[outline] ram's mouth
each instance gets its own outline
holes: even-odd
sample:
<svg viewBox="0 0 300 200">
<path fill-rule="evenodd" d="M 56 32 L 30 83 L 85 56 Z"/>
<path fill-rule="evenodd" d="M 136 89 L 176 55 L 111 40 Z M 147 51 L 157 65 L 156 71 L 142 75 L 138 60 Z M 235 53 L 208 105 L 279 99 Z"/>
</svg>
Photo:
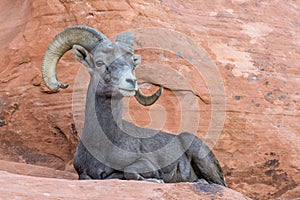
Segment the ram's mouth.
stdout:
<svg viewBox="0 0 300 200">
<path fill-rule="evenodd" d="M 130 90 L 130 89 L 119 88 L 119 92 L 124 96 L 134 96 L 136 91 L 133 89 Z"/>
</svg>

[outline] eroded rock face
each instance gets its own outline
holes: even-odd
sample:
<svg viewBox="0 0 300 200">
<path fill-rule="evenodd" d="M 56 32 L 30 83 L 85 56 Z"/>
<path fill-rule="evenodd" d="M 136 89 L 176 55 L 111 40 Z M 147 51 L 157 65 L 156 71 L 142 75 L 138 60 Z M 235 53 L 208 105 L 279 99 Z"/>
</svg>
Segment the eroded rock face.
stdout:
<svg viewBox="0 0 300 200">
<path fill-rule="evenodd" d="M 299 197 L 300 169 L 299 153 L 300 149 L 299 100 L 300 21 L 300 4 L 295 1 L 282 2 L 264 1 L 232 0 L 222 4 L 210 1 L 201 2 L 193 1 L 153 1 L 147 2 L 136 0 L 124 2 L 114 1 L 63 1 L 54 0 L 42 1 L 38 0 L 12 1 L 5 0 L 0 3 L 1 10 L 0 15 L 0 85 L 0 159 L 52 167 L 56 169 L 72 171 L 71 161 L 79 136 L 82 119 L 83 102 L 72 101 L 73 90 L 85 93 L 86 85 L 75 86 L 77 80 L 85 79 L 88 84 L 88 77 L 79 77 L 85 73 L 69 52 L 58 65 L 58 78 L 70 84 L 70 88 L 51 95 L 42 82 L 40 73 L 43 54 L 52 37 L 66 27 L 74 25 L 85 25 L 92 26 L 111 38 L 121 32 L 152 27 L 174 30 L 188 37 L 202 47 L 220 72 L 224 86 L 226 105 L 225 111 L 226 115 L 225 123 L 221 133 L 212 147 L 224 170 L 229 187 L 256 199 L 293 198 Z M 181 130 L 182 114 L 187 108 L 181 106 L 179 100 L 187 95 L 192 95 L 188 99 L 194 107 L 190 107 L 189 114 L 197 114 L 193 124 L 197 124 L 197 136 L 210 143 L 211 136 L 207 135 L 213 110 L 218 108 L 211 99 L 212 92 L 209 87 L 203 71 L 199 73 L 191 58 L 184 56 L 184 52 L 171 52 L 164 49 L 136 49 L 143 58 L 142 67 L 137 71 L 137 75 L 146 93 L 155 90 L 154 84 L 165 86 L 165 93 L 157 103 L 158 107 L 148 108 L 141 107 L 132 98 L 127 102 L 124 117 L 141 126 L 149 126 L 176 133 Z M 183 81 L 187 82 L 189 87 L 183 87 Z M 166 37 L 161 42 L 170 42 Z"/>
</svg>

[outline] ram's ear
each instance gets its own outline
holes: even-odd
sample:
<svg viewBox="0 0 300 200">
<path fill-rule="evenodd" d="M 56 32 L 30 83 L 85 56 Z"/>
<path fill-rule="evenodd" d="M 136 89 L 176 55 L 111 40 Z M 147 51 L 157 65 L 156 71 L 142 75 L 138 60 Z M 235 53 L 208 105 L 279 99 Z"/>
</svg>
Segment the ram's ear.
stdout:
<svg viewBox="0 0 300 200">
<path fill-rule="evenodd" d="M 85 66 L 88 68 L 94 68 L 94 63 L 92 57 L 92 56 L 89 51 L 88 51 L 83 47 L 79 45 L 73 45 L 72 51 L 76 59 L 80 62 Z"/>
</svg>

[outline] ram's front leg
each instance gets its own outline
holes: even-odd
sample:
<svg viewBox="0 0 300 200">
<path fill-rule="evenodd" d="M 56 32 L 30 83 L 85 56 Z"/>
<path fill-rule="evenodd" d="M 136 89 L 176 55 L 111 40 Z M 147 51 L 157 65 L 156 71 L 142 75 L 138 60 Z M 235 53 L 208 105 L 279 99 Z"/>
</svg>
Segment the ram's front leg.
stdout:
<svg viewBox="0 0 300 200">
<path fill-rule="evenodd" d="M 141 175 L 138 173 L 128 172 L 124 172 L 124 178 L 127 180 L 139 180 L 151 182 L 162 183 L 164 183 L 163 179 L 153 178 L 146 178 Z"/>
<path fill-rule="evenodd" d="M 124 174 L 125 173 L 117 171 L 111 174 L 104 178 L 107 179 L 122 179 L 120 180 L 125 179 Z"/>
<path fill-rule="evenodd" d="M 159 168 L 154 166 L 149 160 L 145 159 L 139 159 L 139 160 L 124 168 L 124 178 L 127 180 L 141 180 L 145 181 L 162 183 L 164 182 L 159 172 Z"/>
</svg>

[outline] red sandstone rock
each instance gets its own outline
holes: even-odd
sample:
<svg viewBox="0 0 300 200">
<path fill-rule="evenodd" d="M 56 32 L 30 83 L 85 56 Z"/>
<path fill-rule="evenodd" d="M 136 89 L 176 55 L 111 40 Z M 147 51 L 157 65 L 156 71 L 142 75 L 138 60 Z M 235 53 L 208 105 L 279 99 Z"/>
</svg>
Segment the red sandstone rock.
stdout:
<svg viewBox="0 0 300 200">
<path fill-rule="evenodd" d="M 56 170 L 52 168 L 43 167 L 41 166 L 33 165 L 22 163 L 12 162 L 8 161 L 0 160 L 0 171 L 5 171 L 9 173 L 14 174 L 24 175 L 38 177 L 52 178 L 61 179 L 67 179 L 74 180 L 78 179 L 78 175 L 74 171 L 74 173 L 66 171 Z"/>
<path fill-rule="evenodd" d="M 250 199 L 243 195 L 230 189 L 217 185 L 188 183 L 168 184 L 153 183 L 142 181 L 102 180 L 90 180 L 92 181 L 67 180 L 62 178 L 72 179 L 75 175 L 61 171 L 50 169 L 45 167 L 41 167 L 25 164 L 20 164 L 4 161 L 0 161 L 1 166 L 0 167 L 0 199 L 100 199 L 116 200 L 121 199 L 163 199 L 167 200 L 176 199 L 216 199 L 231 199 L 233 200 L 238 199 L 245 200 Z M 3 165 L 5 165 L 10 172 L 3 171 Z M 13 174 L 13 173 L 24 174 L 31 176 Z"/>
<path fill-rule="evenodd" d="M 221 134 L 213 148 L 224 170 L 228 184 L 232 188 L 256 199 L 272 199 L 277 198 L 294 199 L 300 196 L 299 188 L 300 180 L 300 162 L 299 158 L 300 146 L 299 104 L 300 16 L 300 5 L 298 1 L 263 1 L 233 0 L 220 3 L 213 1 L 152 1 L 130 0 L 125 2 L 115 1 L 85 1 L 39 0 L 17 1 L 1 0 L 0 5 L 0 86 L 0 159 L 45 166 L 62 170 L 71 170 L 71 161 L 78 138 L 77 134 L 81 125 L 80 112 L 74 113 L 72 109 L 72 94 L 76 77 L 81 65 L 68 52 L 58 64 L 58 78 L 70 84 L 70 88 L 50 95 L 41 81 L 41 62 L 44 52 L 52 37 L 64 28 L 73 25 L 87 25 L 95 27 L 112 39 L 119 32 L 150 27 L 164 28 L 177 31 L 189 37 L 204 48 L 220 71 L 224 83 L 226 100 L 226 120 Z M 191 108 L 189 114 L 196 114 L 199 121 L 192 122 L 199 125 L 196 135 L 210 143 L 207 133 L 211 120 L 212 108 L 211 93 L 202 74 L 197 74 L 189 59 L 182 56 L 183 52 L 169 52 L 162 49 L 140 49 L 136 51 L 143 56 L 143 65 L 137 73 L 141 82 L 146 82 L 144 89 L 154 90 L 152 83 L 168 88 L 156 106 L 146 109 L 136 104 L 134 100 L 129 101 L 126 116 L 138 125 L 160 127 L 167 131 L 176 132 L 180 130 L 182 111 L 178 99 L 172 91 L 185 89 L 177 77 L 166 73 L 170 71 L 182 74 L 195 91 L 186 91 L 198 101 L 199 109 Z M 164 65 L 157 73 L 162 73 L 157 78 L 153 76 L 152 63 Z M 83 106 L 79 103 L 73 105 L 76 111 Z M 166 38 L 162 38 L 162 42 L 171 42 Z"/>
<path fill-rule="evenodd" d="M 89 199 L 106 199 L 110 200 L 129 199 L 163 199 L 167 200 L 176 199 L 184 199 L 188 200 L 201 199 L 205 200 L 210 199 L 222 200 L 225 199 L 231 200 L 240 199 L 250 199 L 245 196 L 235 191 L 218 185 L 181 183 L 175 184 L 161 184 L 145 182 L 117 180 L 100 180 L 86 181 L 43 178 L 18 175 L 0 171 L 0 184 L 2 185 L 0 189 L 0 198 L 7 199 Z"/>
</svg>

